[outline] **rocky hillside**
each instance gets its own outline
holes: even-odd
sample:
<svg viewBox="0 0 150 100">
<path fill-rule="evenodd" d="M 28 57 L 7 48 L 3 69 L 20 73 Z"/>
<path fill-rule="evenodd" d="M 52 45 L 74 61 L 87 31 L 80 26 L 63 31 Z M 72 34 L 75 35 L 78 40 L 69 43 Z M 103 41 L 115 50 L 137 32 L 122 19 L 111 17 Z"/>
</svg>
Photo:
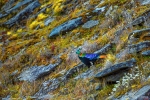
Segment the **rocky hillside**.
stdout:
<svg viewBox="0 0 150 100">
<path fill-rule="evenodd" d="M 0 100 L 75 100 L 150 100 L 150 6 L 150 0 L 1 0 L 0 3 Z M 81 53 L 94 53 L 107 56 L 106 59 L 99 59 L 89 68 L 80 61 L 75 51 L 82 47 Z"/>
</svg>

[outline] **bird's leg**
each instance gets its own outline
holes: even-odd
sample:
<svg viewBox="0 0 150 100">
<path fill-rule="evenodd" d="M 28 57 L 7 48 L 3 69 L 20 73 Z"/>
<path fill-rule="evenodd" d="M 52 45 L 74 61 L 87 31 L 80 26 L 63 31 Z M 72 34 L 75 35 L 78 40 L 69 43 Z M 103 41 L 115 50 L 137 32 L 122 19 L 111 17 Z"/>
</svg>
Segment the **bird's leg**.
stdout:
<svg viewBox="0 0 150 100">
<path fill-rule="evenodd" d="M 96 68 L 96 66 L 94 66 L 93 62 L 90 62 L 92 66 L 92 67 Z"/>
</svg>

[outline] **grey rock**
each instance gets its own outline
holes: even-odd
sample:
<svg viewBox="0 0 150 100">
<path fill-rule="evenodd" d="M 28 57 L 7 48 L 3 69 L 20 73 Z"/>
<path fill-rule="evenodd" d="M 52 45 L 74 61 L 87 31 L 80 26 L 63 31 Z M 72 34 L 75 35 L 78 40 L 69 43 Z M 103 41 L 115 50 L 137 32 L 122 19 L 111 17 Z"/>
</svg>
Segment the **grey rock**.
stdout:
<svg viewBox="0 0 150 100">
<path fill-rule="evenodd" d="M 100 84 L 98 84 L 95 88 L 96 91 L 103 89 L 102 88 Z"/>
<path fill-rule="evenodd" d="M 99 24 L 99 21 L 97 20 L 89 20 L 91 21 L 86 21 L 88 22 L 84 23 L 82 27 L 85 28 L 90 28 L 95 26 Z"/>
<path fill-rule="evenodd" d="M 150 4 L 150 0 L 138 0 L 141 4 L 142 5 L 146 5 Z"/>
<path fill-rule="evenodd" d="M 60 34 L 60 33 L 64 33 L 65 32 L 70 31 L 78 27 L 78 26 L 83 24 L 84 23 L 82 19 L 82 17 L 78 17 L 80 18 L 73 19 L 64 23 L 57 27 L 53 29 L 50 33 L 49 38 Z"/>
<path fill-rule="evenodd" d="M 6 96 L 8 97 L 2 98 L 2 100 L 11 100 L 11 95 Z"/>
<path fill-rule="evenodd" d="M 128 60 L 129 61 L 122 62 L 118 64 L 116 64 L 112 66 L 109 68 L 104 69 L 103 71 L 99 72 L 95 75 L 95 78 L 100 78 L 111 75 L 112 74 L 118 72 L 116 71 L 120 71 L 126 69 L 131 68 L 135 65 L 136 61 L 133 57 L 132 59 Z"/>
<path fill-rule="evenodd" d="M 87 70 L 87 71 L 79 75 L 74 78 L 76 80 L 80 79 L 84 79 L 92 77 L 94 75 L 94 71 L 92 70 Z"/>
<path fill-rule="evenodd" d="M 99 50 L 98 50 L 95 52 L 93 53 L 102 54 L 103 54 L 107 52 L 111 47 L 112 49 L 113 43 L 109 43 L 104 46 Z"/>
<path fill-rule="evenodd" d="M 113 7 L 111 5 L 105 14 L 105 16 L 109 16 L 111 12 L 113 9 Z"/>
<path fill-rule="evenodd" d="M 2 18 L 8 15 L 7 13 L 5 14 L 0 13 L 0 18 Z"/>
<path fill-rule="evenodd" d="M 79 64 L 76 66 L 68 70 L 65 75 L 64 78 L 67 79 L 72 77 L 72 75 L 80 71 L 78 70 L 84 68 L 84 64 L 82 63 L 80 64 Z"/>
<path fill-rule="evenodd" d="M 131 45 L 128 46 L 128 52 L 129 54 L 138 52 L 143 51 L 141 50 L 149 47 L 150 47 L 150 41 L 143 41 L 145 42 L 141 42 L 137 44 Z"/>
<path fill-rule="evenodd" d="M 41 87 L 39 91 L 33 96 L 37 98 L 38 98 L 44 95 L 47 95 L 49 92 L 53 91 L 59 87 L 61 82 L 60 79 L 58 79 L 54 78 L 56 79 L 52 79 L 44 82 Z"/>
<path fill-rule="evenodd" d="M 52 22 L 53 22 L 55 18 L 50 17 L 46 19 L 44 23 L 45 26 L 47 26 Z"/>
<path fill-rule="evenodd" d="M 24 19 L 27 19 L 31 13 L 32 13 L 34 9 L 40 6 L 40 2 L 39 4 L 38 0 L 35 1 L 31 3 L 25 8 L 15 16 L 10 19 L 6 22 L 3 24 L 9 27 L 13 26 L 14 24 Z"/>
<path fill-rule="evenodd" d="M 133 32 L 129 33 L 128 39 L 130 39 L 130 37 L 138 38 L 143 34 L 145 34 L 145 32 L 150 32 L 150 28 L 146 28 L 148 29 L 135 30 Z"/>
<path fill-rule="evenodd" d="M 131 45 L 130 45 L 119 53 L 117 54 L 116 55 L 117 58 L 121 58 L 126 56 L 126 55 L 135 53 L 140 52 L 144 49 L 149 48 L 150 46 L 150 41 L 143 41 L 145 42 L 141 42 L 137 44 Z"/>
<path fill-rule="evenodd" d="M 143 51 L 141 54 L 144 56 L 150 56 L 150 50 L 146 50 L 148 51 Z"/>
<path fill-rule="evenodd" d="M 138 25 L 146 21 L 150 16 L 150 11 L 145 12 L 142 16 L 141 16 L 135 19 L 130 23 L 121 29 L 116 32 L 115 35 L 117 36 L 121 35 L 122 32 L 128 28 L 132 26 Z"/>
<path fill-rule="evenodd" d="M 20 74 L 18 78 L 19 78 L 20 81 L 27 81 L 32 82 L 46 75 L 47 75 L 55 69 L 61 62 L 60 58 L 58 61 L 59 62 L 57 62 L 54 64 L 50 64 L 46 66 L 42 65 L 43 66 L 34 66 L 24 71 Z"/>
<path fill-rule="evenodd" d="M 127 100 L 125 99 L 134 100 L 144 100 L 139 98 L 143 98 L 141 97 L 143 96 L 150 90 L 150 86 L 148 85 L 147 85 L 143 87 L 137 91 L 133 92 L 131 91 L 119 98 L 117 99 L 122 100 Z M 148 98 L 148 100 L 149 100 L 149 99 Z"/>
<path fill-rule="evenodd" d="M 9 1 L 5 3 L 5 4 L 1 9 L 1 10 L 7 12 L 5 11 L 9 9 L 14 6 L 12 5 L 14 4 L 16 0 L 7 0 Z"/>
<path fill-rule="evenodd" d="M 10 9 L 6 10 L 6 13 L 10 13 L 15 10 L 26 4 L 30 3 L 31 2 L 35 0 L 22 0 L 22 1 L 17 3 L 15 6 Z"/>
<path fill-rule="evenodd" d="M 100 8 L 94 8 L 96 9 L 92 11 L 93 13 L 100 14 L 105 11 L 106 6 L 105 8 L 105 6 Z"/>
</svg>

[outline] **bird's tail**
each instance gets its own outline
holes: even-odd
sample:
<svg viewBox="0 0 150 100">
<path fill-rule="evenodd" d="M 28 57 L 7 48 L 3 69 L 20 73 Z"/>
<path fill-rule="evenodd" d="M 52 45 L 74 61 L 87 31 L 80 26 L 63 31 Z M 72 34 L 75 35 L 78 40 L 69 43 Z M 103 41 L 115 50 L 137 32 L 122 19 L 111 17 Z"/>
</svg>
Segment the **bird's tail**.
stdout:
<svg viewBox="0 0 150 100">
<path fill-rule="evenodd" d="M 103 59 L 107 57 L 106 55 L 101 55 L 98 57 Z"/>
</svg>

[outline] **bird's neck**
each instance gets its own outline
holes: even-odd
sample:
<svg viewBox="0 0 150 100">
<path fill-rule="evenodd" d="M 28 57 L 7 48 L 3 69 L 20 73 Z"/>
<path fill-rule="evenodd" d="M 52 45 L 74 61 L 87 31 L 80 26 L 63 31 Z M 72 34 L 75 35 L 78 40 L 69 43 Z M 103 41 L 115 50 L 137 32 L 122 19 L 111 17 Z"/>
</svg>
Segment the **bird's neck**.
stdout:
<svg viewBox="0 0 150 100">
<path fill-rule="evenodd" d="M 80 57 L 84 57 L 85 55 L 85 53 L 80 53 L 79 55 Z"/>
</svg>

